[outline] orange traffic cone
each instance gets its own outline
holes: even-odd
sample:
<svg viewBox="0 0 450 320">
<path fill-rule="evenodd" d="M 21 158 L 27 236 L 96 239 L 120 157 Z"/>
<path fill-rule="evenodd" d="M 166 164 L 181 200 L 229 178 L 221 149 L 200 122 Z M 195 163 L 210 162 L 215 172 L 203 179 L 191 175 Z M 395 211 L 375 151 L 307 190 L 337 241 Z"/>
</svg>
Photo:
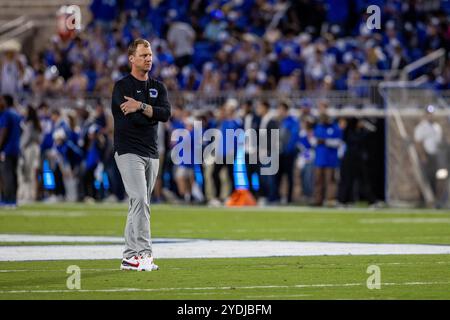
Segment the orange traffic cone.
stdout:
<svg viewBox="0 0 450 320">
<path fill-rule="evenodd" d="M 226 203 L 226 206 L 256 206 L 257 204 L 255 199 L 249 190 L 243 189 L 236 189 L 231 195 L 229 199 Z"/>
</svg>

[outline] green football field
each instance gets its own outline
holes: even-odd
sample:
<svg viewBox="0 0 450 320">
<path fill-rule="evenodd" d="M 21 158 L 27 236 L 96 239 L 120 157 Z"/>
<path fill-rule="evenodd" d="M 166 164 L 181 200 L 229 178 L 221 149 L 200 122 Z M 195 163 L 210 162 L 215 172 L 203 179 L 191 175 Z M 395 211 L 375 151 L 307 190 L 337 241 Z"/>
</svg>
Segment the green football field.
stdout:
<svg viewBox="0 0 450 320">
<path fill-rule="evenodd" d="M 367 255 L 273 256 L 245 258 L 166 258 L 157 260 L 161 270 L 154 272 L 119 271 L 120 259 L 93 260 L 0 261 L 0 299 L 250 299 L 254 300 L 267 299 L 450 299 L 450 254 L 405 254 Z M 268 240 L 373 244 L 413 244 L 450 245 L 450 212 L 441 210 L 371 209 L 362 208 L 342 209 L 324 209 L 292 207 L 246 208 L 237 209 L 184 206 L 154 205 L 152 209 L 152 237 L 162 239 Z M 0 210 L 0 235 L 62 235 L 85 236 L 122 236 L 127 210 L 127 204 L 41 204 L 20 207 L 16 210 Z M 79 243 L 54 240 L 21 242 L 17 240 L 5 240 L 4 236 L 0 242 L 0 250 L 13 246 L 22 247 L 34 247 L 44 255 L 49 245 L 63 245 L 70 251 L 71 246 Z M 67 285 L 68 277 L 67 268 L 72 265 L 80 267 L 81 289 L 70 289 Z M 369 289 L 367 283 L 372 274 L 367 272 L 370 265 L 379 268 L 380 289 Z M 87 246 L 109 242 L 92 240 L 81 244 Z M 27 260 L 26 256 L 16 260 Z"/>
</svg>

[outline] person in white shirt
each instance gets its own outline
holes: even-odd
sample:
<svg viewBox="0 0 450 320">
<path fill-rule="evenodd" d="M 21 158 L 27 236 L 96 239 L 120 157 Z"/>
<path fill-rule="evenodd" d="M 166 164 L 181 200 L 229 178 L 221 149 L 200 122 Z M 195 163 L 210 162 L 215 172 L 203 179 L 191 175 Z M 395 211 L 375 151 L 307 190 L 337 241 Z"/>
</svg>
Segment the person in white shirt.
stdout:
<svg viewBox="0 0 450 320">
<path fill-rule="evenodd" d="M 176 21 L 171 24 L 167 36 L 168 43 L 173 53 L 177 67 L 181 69 L 186 65 L 190 64 L 194 50 L 195 31 L 190 25 L 184 22 L 180 21 Z"/>
<path fill-rule="evenodd" d="M 426 177 L 434 193 L 436 193 L 436 172 L 438 169 L 438 156 L 443 136 L 441 125 L 435 121 L 434 116 L 435 108 L 432 104 L 426 107 L 426 112 L 423 118 L 415 128 L 414 133 L 414 139 L 421 163 Z"/>
</svg>

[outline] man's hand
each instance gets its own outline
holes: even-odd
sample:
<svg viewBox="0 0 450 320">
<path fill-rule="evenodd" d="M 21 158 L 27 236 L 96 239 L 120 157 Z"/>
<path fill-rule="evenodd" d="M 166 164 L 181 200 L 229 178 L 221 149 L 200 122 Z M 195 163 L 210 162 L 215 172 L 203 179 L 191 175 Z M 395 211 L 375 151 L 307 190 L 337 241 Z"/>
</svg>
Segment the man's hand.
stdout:
<svg viewBox="0 0 450 320">
<path fill-rule="evenodd" d="M 120 107 L 123 113 L 126 115 L 130 113 L 133 113 L 139 110 L 140 108 L 141 102 L 138 101 L 130 97 L 124 96 L 124 98 L 128 101 L 126 101 L 120 105 Z"/>
</svg>

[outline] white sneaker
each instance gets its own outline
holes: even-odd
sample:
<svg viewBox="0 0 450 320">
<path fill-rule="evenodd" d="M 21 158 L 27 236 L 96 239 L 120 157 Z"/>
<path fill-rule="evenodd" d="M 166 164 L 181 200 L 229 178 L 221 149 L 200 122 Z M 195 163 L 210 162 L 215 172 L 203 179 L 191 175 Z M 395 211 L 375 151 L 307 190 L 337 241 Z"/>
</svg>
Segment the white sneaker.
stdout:
<svg viewBox="0 0 450 320">
<path fill-rule="evenodd" d="M 220 207 L 222 206 L 222 202 L 219 200 L 215 198 L 211 199 L 208 203 L 208 206 L 211 207 Z"/>
<path fill-rule="evenodd" d="M 132 270 L 139 271 L 139 268 L 141 264 L 140 258 L 136 256 L 134 256 L 128 259 L 124 258 L 122 261 L 120 268 L 122 270 Z"/>
<path fill-rule="evenodd" d="M 159 269 L 159 267 L 153 262 L 153 258 L 151 255 L 147 254 L 144 254 L 139 257 L 139 261 L 140 263 L 138 267 L 138 271 L 155 271 Z"/>
<path fill-rule="evenodd" d="M 264 197 L 260 197 L 257 202 L 258 206 L 263 207 L 265 207 L 267 204 L 267 199 Z"/>
</svg>

